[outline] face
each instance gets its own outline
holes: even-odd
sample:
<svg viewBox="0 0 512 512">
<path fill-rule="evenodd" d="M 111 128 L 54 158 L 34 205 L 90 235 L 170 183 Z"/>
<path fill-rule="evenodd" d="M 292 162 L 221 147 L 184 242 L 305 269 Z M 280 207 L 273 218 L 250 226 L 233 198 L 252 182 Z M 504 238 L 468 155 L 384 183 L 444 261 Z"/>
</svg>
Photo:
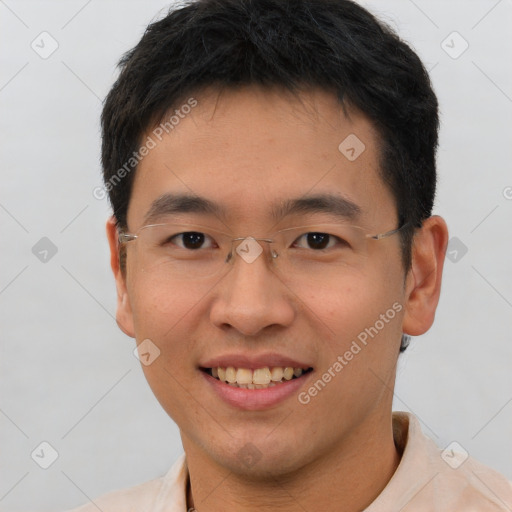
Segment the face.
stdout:
<svg viewBox="0 0 512 512">
<path fill-rule="evenodd" d="M 180 428 L 185 449 L 234 472 L 257 474 L 289 472 L 324 458 L 366 435 L 390 413 L 393 383 L 407 299 L 415 285 L 413 276 L 404 276 L 398 234 L 376 241 L 367 241 L 365 253 L 337 271 L 327 270 L 328 261 L 297 275 L 276 272 L 267 248 L 250 264 L 236 252 L 225 272 L 201 279 L 169 274 L 165 264 L 149 266 L 134 241 L 126 243 L 127 263 L 126 274 L 117 273 L 119 297 L 118 324 L 139 343 L 149 339 L 156 358 L 142 369 L 156 397 Z M 137 168 L 128 213 L 128 230 L 134 234 L 147 223 L 147 214 L 160 198 L 160 210 L 150 223 L 184 222 L 213 228 L 210 236 L 202 239 L 208 251 L 217 249 L 215 230 L 237 237 L 264 238 L 279 228 L 350 222 L 365 228 L 367 234 L 384 233 L 397 227 L 396 207 L 390 190 L 383 184 L 378 171 L 377 135 L 367 117 L 349 108 L 347 118 L 333 95 L 318 90 L 302 94 L 300 101 L 279 91 L 265 91 L 254 87 L 222 93 L 204 93 L 197 97 L 198 104 L 146 155 Z M 302 368 L 303 374 L 263 389 L 238 388 L 208 375 L 209 368 L 230 367 L 253 370 L 267 367 L 276 379 L 280 374 L 279 367 Z M 341 199 L 343 218 L 325 208 L 304 208 L 276 219 L 271 213 L 287 202 L 322 195 Z M 223 212 L 191 211 L 172 212 L 162 196 L 190 194 L 218 204 Z M 314 240 L 305 233 L 297 242 L 303 251 L 315 251 Z M 265 377 L 267 369 L 252 373 L 253 379 Z M 350 135 L 349 147 L 338 147 Z M 251 374 L 244 371 L 238 373 L 239 380 Z M 355 144 L 354 134 L 365 147 Z"/>
</svg>

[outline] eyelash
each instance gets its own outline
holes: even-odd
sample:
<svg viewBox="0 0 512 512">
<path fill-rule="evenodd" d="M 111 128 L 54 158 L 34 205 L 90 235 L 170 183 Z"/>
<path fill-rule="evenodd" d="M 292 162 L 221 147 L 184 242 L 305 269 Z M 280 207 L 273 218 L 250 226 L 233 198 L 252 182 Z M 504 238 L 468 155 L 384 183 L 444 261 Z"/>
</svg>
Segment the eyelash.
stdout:
<svg viewBox="0 0 512 512">
<path fill-rule="evenodd" d="M 301 235 L 294 241 L 294 245 L 301 239 L 306 236 L 314 234 L 317 235 L 323 235 L 329 237 L 329 243 L 332 240 L 336 240 L 344 246 L 348 246 L 347 242 L 334 235 L 328 233 L 320 232 L 308 232 Z M 171 243 L 173 239 L 189 234 L 202 235 L 213 240 L 212 238 L 205 234 L 200 232 L 185 232 L 183 233 L 179 233 L 175 235 L 168 239 L 165 243 Z M 327 248 L 322 248 L 317 251 L 324 250 Z M 333 247 L 327 247 L 328 250 Z M 186 249 L 186 247 L 182 247 Z M 314 250 L 316 249 L 311 249 Z"/>
</svg>

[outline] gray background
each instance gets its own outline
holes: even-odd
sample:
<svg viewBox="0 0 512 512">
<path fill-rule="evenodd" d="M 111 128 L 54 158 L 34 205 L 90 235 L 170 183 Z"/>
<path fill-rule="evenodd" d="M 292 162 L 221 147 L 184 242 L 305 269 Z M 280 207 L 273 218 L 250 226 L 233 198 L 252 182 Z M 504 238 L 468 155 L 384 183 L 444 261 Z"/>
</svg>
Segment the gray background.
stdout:
<svg viewBox="0 0 512 512">
<path fill-rule="evenodd" d="M 116 76 L 115 65 L 120 56 L 138 41 L 148 23 L 169 3 L 161 1 L 28 1 L 0 0 L 0 94 L 1 172 L 0 209 L 2 260 L 0 276 L 1 336 L 0 370 L 1 374 L 0 421 L 1 439 L 0 510 L 60 510 L 77 505 L 110 490 L 134 485 L 165 473 L 182 449 L 177 429 L 158 404 L 145 381 L 138 361 L 132 353 L 136 342 L 122 334 L 115 322 L 115 291 L 104 227 L 109 212 L 108 201 L 93 198 L 93 189 L 101 184 L 99 160 L 99 121 L 101 102 Z M 434 328 L 415 340 L 400 360 L 394 408 L 413 411 L 420 419 L 424 430 L 442 448 L 455 440 L 474 457 L 512 478 L 512 403 L 511 360 L 512 276 L 511 267 L 512 173 L 511 115 L 512 109 L 512 4 L 510 0 L 435 1 L 417 0 L 361 2 L 392 25 L 417 50 L 429 69 L 441 105 L 442 125 L 439 155 L 439 187 L 435 212 L 445 217 L 450 228 L 452 260 L 446 260 L 443 290 Z M 53 445 L 59 456 L 45 471 L 30 456 L 43 440 Z M 47 31 L 60 46 L 44 60 L 33 48 L 47 52 L 53 43 L 42 31 Z M 45 236 L 58 248 L 56 254 L 32 253 L 45 248 Z M 463 54 L 464 42 L 455 31 L 470 45 Z"/>
</svg>

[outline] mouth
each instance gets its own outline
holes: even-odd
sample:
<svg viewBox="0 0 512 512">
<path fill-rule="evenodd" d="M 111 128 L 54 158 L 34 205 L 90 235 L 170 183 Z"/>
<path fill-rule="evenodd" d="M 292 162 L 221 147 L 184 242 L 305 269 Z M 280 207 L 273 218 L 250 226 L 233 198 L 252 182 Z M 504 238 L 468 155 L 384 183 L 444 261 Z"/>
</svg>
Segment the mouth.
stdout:
<svg viewBox="0 0 512 512">
<path fill-rule="evenodd" d="M 312 366 L 307 368 L 295 367 L 283 367 L 277 366 L 271 367 L 267 366 L 254 369 L 230 367 L 222 367 L 200 368 L 200 370 L 217 380 L 233 387 L 253 390 L 264 389 L 271 387 L 278 386 L 290 381 L 302 378 L 313 370 Z"/>
</svg>

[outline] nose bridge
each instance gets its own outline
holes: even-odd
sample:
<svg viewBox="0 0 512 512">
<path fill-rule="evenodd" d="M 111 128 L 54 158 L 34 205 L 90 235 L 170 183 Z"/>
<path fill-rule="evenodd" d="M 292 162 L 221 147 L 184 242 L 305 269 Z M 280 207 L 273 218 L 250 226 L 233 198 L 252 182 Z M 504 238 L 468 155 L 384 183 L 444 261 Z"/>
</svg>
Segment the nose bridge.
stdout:
<svg viewBox="0 0 512 512">
<path fill-rule="evenodd" d="M 232 246 L 229 256 L 229 264 L 233 267 L 232 271 L 236 276 L 237 281 L 241 280 L 246 281 L 252 286 L 264 286 L 268 281 L 272 279 L 274 260 L 274 254 L 273 241 L 269 238 L 257 238 L 249 236 L 233 239 Z"/>
<path fill-rule="evenodd" d="M 288 325 L 294 315 L 294 310 L 285 293 L 277 293 L 273 287 L 278 286 L 279 281 L 270 267 L 272 259 L 269 239 L 256 239 L 252 237 L 247 237 L 240 239 L 234 239 L 230 264 L 232 268 L 223 283 L 223 293 L 219 301 L 213 306 L 211 320 L 218 325 L 230 325 L 246 335 L 253 335 L 270 325 Z"/>
<path fill-rule="evenodd" d="M 246 264 L 251 264 L 260 258 L 268 262 L 272 261 L 274 251 L 272 246 L 274 242 L 271 238 L 265 237 L 258 237 L 248 236 L 246 237 L 239 237 L 232 240 L 231 252 L 230 256 L 232 260 L 231 263 L 235 263 L 237 258 L 241 258 Z"/>
</svg>

